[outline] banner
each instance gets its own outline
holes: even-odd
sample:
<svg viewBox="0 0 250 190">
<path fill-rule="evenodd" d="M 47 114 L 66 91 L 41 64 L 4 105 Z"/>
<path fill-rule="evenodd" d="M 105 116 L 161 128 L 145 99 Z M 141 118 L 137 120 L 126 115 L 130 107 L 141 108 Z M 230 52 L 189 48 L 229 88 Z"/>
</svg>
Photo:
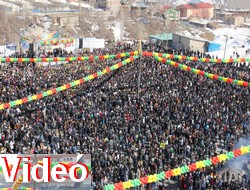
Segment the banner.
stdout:
<svg viewBox="0 0 250 190">
<path fill-rule="evenodd" d="M 51 33 L 43 33 L 41 36 L 41 41 L 46 41 L 60 37 L 59 36 L 59 32 L 55 32 Z"/>
<path fill-rule="evenodd" d="M 104 39 L 88 38 L 82 38 L 84 39 L 80 39 L 78 40 L 82 40 L 82 47 L 78 47 L 82 49 L 84 48 L 93 49 L 98 49 L 105 48 L 105 43 Z"/>
<path fill-rule="evenodd" d="M 48 41 L 41 41 L 40 44 L 43 45 L 56 45 L 60 43 L 66 44 L 71 43 L 75 42 L 74 41 L 73 37 L 72 39 L 55 39 Z"/>
</svg>

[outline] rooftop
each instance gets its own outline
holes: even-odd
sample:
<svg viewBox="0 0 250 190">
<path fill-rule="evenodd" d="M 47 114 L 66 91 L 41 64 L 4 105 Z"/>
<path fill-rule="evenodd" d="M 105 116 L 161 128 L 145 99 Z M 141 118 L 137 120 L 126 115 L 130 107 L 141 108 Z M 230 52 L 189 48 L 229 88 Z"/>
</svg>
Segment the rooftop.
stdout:
<svg viewBox="0 0 250 190">
<path fill-rule="evenodd" d="M 214 6 L 212 4 L 208 3 L 197 3 L 193 5 L 194 7 L 199 9 L 204 8 L 211 8 Z"/>
<path fill-rule="evenodd" d="M 181 36 L 184 37 L 197 41 L 208 42 L 208 40 L 195 36 L 192 36 L 179 33 L 175 33 L 175 35 Z"/>
<path fill-rule="evenodd" d="M 190 23 L 197 24 L 205 25 L 209 23 L 208 22 L 198 21 L 199 20 L 196 21 L 195 19 L 194 21 L 190 21 Z"/>
<path fill-rule="evenodd" d="M 171 33 L 162 33 L 164 34 L 150 35 L 150 39 L 151 38 L 157 39 L 163 41 L 168 40 L 172 40 L 173 38 L 173 34 Z"/>
<path fill-rule="evenodd" d="M 141 2 L 134 3 L 130 6 L 134 7 L 147 8 L 148 8 L 148 5 L 144 2 L 143 1 Z"/>
<path fill-rule="evenodd" d="M 178 6 L 178 8 L 193 9 L 200 9 L 207 8 L 211 8 L 214 6 L 212 4 L 208 3 L 193 3 L 191 4 L 185 4 Z"/>
<path fill-rule="evenodd" d="M 173 8 L 171 6 L 165 5 L 159 9 L 161 10 L 159 11 L 163 12 L 167 10 Z"/>
<path fill-rule="evenodd" d="M 184 4 L 177 7 L 179 8 L 192 9 L 196 8 L 191 5 L 189 4 Z"/>
</svg>

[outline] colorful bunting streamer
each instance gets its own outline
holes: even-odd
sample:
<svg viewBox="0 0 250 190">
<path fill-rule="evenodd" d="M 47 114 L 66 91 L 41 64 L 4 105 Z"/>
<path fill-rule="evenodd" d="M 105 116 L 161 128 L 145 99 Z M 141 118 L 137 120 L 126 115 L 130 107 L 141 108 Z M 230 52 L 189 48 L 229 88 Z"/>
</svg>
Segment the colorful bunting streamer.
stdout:
<svg viewBox="0 0 250 190">
<path fill-rule="evenodd" d="M 224 63 L 224 64 L 229 63 L 233 63 L 249 62 L 250 64 L 250 58 L 239 58 L 235 59 L 231 58 L 223 59 L 216 59 L 204 58 L 192 57 L 181 55 L 173 54 L 169 54 L 153 52 L 145 52 L 141 53 L 145 56 L 152 57 L 152 56 L 161 57 L 169 59 L 187 60 L 192 61 L 196 61 L 210 63 Z"/>
<path fill-rule="evenodd" d="M 4 63 L 17 62 L 21 63 L 38 62 L 52 62 L 69 61 L 92 61 L 112 59 L 118 58 L 123 58 L 131 56 L 138 55 L 138 51 L 132 51 L 134 52 L 129 52 L 116 54 L 112 55 L 107 54 L 107 55 L 94 56 L 76 57 L 63 57 L 45 58 L 0 58 L 0 63 Z"/>
<path fill-rule="evenodd" d="M 18 189 L 23 190 L 33 190 L 33 188 L 25 187 L 21 187 Z M 11 187 L 9 188 L 0 188 L 0 190 L 15 190 L 15 189 Z"/>
<path fill-rule="evenodd" d="M 50 62 L 69 61 L 74 61 L 101 60 L 119 58 L 121 58 L 135 55 L 139 55 L 137 51 L 133 52 L 130 52 L 122 53 L 114 55 L 107 55 L 95 56 L 75 57 L 64 57 L 44 58 L 0 58 L 0 63 L 19 62 L 27 63 L 30 62 Z M 211 59 L 207 58 L 189 57 L 184 56 L 180 55 L 169 54 L 165 54 L 153 52 L 142 52 L 142 55 L 145 56 L 150 57 L 154 56 L 163 57 L 169 59 L 173 59 L 186 60 L 195 61 L 215 63 L 224 63 L 243 62 L 250 62 L 250 58 L 227 59 Z"/>
<path fill-rule="evenodd" d="M 134 57 L 131 57 L 123 61 L 116 64 L 101 71 L 95 73 L 83 78 L 64 85 L 59 87 L 48 90 L 49 91 L 42 92 L 39 94 L 38 94 L 20 99 L 18 100 L 12 101 L 8 103 L 2 104 L 0 106 L 0 110 L 7 109 L 13 107 L 36 100 L 52 95 L 79 85 L 90 80 L 92 80 L 103 75 L 119 68 L 123 66 L 137 58 L 139 57 L 135 55 Z M 138 54 L 138 52 L 134 52 L 134 54 Z"/>
<path fill-rule="evenodd" d="M 189 66 L 172 61 L 166 59 L 158 56 L 155 56 L 155 60 L 164 63 L 166 63 L 172 66 L 177 67 L 183 70 L 191 72 L 195 74 L 201 75 L 214 80 L 217 80 L 231 84 L 234 84 L 245 87 L 250 87 L 250 86 L 249 82 L 244 81 L 240 80 L 233 79 L 220 76 L 219 76 L 215 74 L 208 73 L 197 69 L 189 67 Z"/>
<path fill-rule="evenodd" d="M 147 184 L 152 183 L 163 180 L 169 178 L 173 176 L 177 176 L 203 168 L 208 167 L 212 165 L 218 164 L 218 163 L 230 160 L 236 157 L 237 157 L 250 153 L 250 145 L 234 150 L 227 153 L 216 156 L 209 159 L 204 160 L 193 163 L 189 165 L 182 166 L 177 168 L 156 174 L 149 175 L 141 178 L 113 184 L 108 184 L 104 186 L 104 190 L 120 190 L 139 187 L 140 186 L 144 184 Z"/>
<path fill-rule="evenodd" d="M 13 190 L 18 190 L 20 186 L 23 181 L 23 175 L 24 174 L 20 175 L 18 179 L 17 178 L 17 182 L 16 180 L 12 187 Z"/>
<path fill-rule="evenodd" d="M 58 40 L 60 39 L 54 40 L 56 39 L 49 41 L 42 41 L 40 42 L 42 46 L 43 45 L 54 45 L 60 43 L 66 44 L 67 43 L 73 43 L 74 41 L 73 37 L 72 39 L 64 39 Z"/>
</svg>

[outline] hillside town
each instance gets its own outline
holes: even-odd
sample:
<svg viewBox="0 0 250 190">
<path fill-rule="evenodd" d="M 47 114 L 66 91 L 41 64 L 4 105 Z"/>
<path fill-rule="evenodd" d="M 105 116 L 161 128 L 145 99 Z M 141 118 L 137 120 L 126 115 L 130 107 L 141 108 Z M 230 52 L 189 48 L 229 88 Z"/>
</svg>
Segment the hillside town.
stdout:
<svg viewBox="0 0 250 190">
<path fill-rule="evenodd" d="M 41 47 L 40 42 L 69 36 L 75 40 L 74 44 L 68 44 L 73 51 L 79 45 L 75 43 L 80 38 L 92 38 L 103 39 L 106 45 L 108 42 L 117 43 L 123 43 L 141 39 L 141 40 L 162 43 L 169 47 L 206 52 L 219 51 L 224 45 L 226 41 L 233 38 L 223 33 L 223 43 L 218 43 L 217 35 L 212 32 L 215 30 L 222 30 L 226 28 L 242 28 L 238 33 L 243 31 L 245 36 L 245 42 L 237 45 L 242 47 L 241 52 L 248 53 L 249 36 L 245 31 L 250 28 L 250 10 L 244 3 L 245 0 L 241 0 L 242 7 L 235 8 L 235 5 L 228 0 L 227 3 L 219 1 L 217 2 L 210 0 L 212 2 L 192 0 L 184 4 L 185 1 L 170 1 L 147 0 L 143 1 L 137 0 L 55 0 L 37 0 L 33 1 L 19 0 L 12 0 L 8 1 L 0 0 L 1 9 L 3 10 L 0 15 L 3 19 L 2 26 L 0 30 L 1 39 L 0 44 L 9 50 L 6 45 L 12 44 L 19 50 L 25 51 L 30 43 L 34 44 L 35 49 L 39 48 L 50 49 L 54 47 Z M 0 52 L 5 51 L 3 47 Z M 134 28 L 139 28 L 139 30 L 134 30 Z"/>
</svg>

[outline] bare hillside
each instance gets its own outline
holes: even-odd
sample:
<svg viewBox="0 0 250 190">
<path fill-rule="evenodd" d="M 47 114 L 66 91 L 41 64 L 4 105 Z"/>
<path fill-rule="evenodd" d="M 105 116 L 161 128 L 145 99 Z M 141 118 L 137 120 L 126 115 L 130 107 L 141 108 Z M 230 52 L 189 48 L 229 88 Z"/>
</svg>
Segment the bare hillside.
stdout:
<svg viewBox="0 0 250 190">
<path fill-rule="evenodd" d="M 231 9 L 239 8 L 244 9 L 249 9 L 250 11 L 250 0 L 237 0 L 239 1 L 235 0 L 227 0 L 227 7 Z"/>
</svg>

